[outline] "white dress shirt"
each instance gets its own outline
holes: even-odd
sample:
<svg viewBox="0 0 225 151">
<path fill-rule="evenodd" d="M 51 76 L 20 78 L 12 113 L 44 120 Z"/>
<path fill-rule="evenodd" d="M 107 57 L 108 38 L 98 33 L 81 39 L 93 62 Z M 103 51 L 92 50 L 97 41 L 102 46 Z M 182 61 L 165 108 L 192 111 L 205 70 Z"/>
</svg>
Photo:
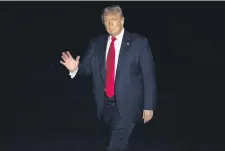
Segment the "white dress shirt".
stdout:
<svg viewBox="0 0 225 151">
<path fill-rule="evenodd" d="M 120 34 L 116 36 L 116 39 L 114 43 L 115 49 L 115 76 L 116 78 L 116 73 L 117 67 L 119 56 L 121 46 L 124 33 L 124 29 L 123 28 Z M 111 38 L 113 37 L 109 36 L 108 39 L 106 50 L 106 55 L 105 53 L 106 57 L 104 58 L 107 58 L 107 56 L 112 39 L 111 41 Z M 79 69 L 75 70 L 77 71 L 71 72 L 68 74 L 72 77 L 70 78 L 74 78 L 78 70 Z"/>
</svg>

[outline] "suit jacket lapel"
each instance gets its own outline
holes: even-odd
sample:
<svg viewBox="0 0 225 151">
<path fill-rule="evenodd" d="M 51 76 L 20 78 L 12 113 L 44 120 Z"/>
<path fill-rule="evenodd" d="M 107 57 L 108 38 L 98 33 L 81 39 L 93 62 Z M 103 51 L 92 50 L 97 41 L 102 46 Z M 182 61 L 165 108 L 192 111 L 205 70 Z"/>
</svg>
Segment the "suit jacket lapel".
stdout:
<svg viewBox="0 0 225 151">
<path fill-rule="evenodd" d="M 109 36 L 105 35 L 103 37 L 103 43 L 101 44 L 100 53 L 100 70 L 103 82 L 105 85 L 105 79 L 106 77 L 105 78 L 106 74 L 106 63 L 105 65 L 106 61 L 105 63 L 106 55 L 106 49 L 107 45 L 108 37 Z"/>
<path fill-rule="evenodd" d="M 116 76 L 115 83 L 116 85 L 117 80 L 120 75 L 121 67 L 123 64 L 123 63 L 125 60 L 126 53 L 127 53 L 130 47 L 131 43 L 131 37 L 128 31 L 125 30 L 124 33 L 122 43 L 121 45 L 119 57 L 117 67 Z"/>
</svg>

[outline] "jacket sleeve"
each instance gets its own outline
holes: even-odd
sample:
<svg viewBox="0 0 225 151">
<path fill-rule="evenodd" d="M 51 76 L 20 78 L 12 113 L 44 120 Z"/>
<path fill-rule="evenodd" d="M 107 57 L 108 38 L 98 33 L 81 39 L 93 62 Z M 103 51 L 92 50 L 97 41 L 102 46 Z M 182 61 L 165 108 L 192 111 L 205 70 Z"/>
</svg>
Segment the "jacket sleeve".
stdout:
<svg viewBox="0 0 225 151">
<path fill-rule="evenodd" d="M 88 48 L 82 59 L 81 57 L 81 60 L 79 64 L 77 73 L 75 74 L 79 74 L 90 75 L 92 72 L 92 61 L 94 53 L 93 41 L 90 41 L 89 44 Z"/>
<path fill-rule="evenodd" d="M 157 97 L 156 86 L 155 69 L 155 65 L 152 54 L 151 49 L 148 43 L 148 40 L 146 39 L 144 39 L 140 52 L 140 62 L 141 70 L 143 78 L 144 88 L 144 110 L 151 110 L 155 109 L 156 103 L 156 95 Z"/>
</svg>

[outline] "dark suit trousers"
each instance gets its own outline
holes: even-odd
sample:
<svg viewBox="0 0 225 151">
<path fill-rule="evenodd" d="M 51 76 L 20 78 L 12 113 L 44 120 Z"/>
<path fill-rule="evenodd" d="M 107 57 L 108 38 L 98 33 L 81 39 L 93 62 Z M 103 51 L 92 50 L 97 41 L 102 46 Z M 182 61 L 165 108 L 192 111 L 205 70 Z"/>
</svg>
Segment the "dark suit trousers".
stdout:
<svg viewBox="0 0 225 151">
<path fill-rule="evenodd" d="M 124 151 L 128 150 L 129 147 L 128 144 L 129 139 L 134 127 L 135 127 L 135 123 L 130 122 L 126 121 L 120 116 L 116 105 L 116 101 L 114 97 L 109 99 L 105 94 L 105 103 L 103 109 L 103 116 L 105 121 L 109 126 L 110 133 L 109 138 L 109 144 L 107 150 L 108 151 Z"/>
</svg>

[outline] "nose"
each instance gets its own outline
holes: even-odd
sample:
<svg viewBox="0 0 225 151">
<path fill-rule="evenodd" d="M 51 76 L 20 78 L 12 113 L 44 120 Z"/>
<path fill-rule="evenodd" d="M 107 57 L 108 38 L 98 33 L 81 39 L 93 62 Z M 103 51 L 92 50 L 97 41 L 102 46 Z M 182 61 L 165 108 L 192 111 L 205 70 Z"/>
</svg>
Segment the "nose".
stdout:
<svg viewBox="0 0 225 151">
<path fill-rule="evenodd" d="M 112 27 L 113 25 L 112 21 L 109 21 L 109 27 Z"/>
</svg>

